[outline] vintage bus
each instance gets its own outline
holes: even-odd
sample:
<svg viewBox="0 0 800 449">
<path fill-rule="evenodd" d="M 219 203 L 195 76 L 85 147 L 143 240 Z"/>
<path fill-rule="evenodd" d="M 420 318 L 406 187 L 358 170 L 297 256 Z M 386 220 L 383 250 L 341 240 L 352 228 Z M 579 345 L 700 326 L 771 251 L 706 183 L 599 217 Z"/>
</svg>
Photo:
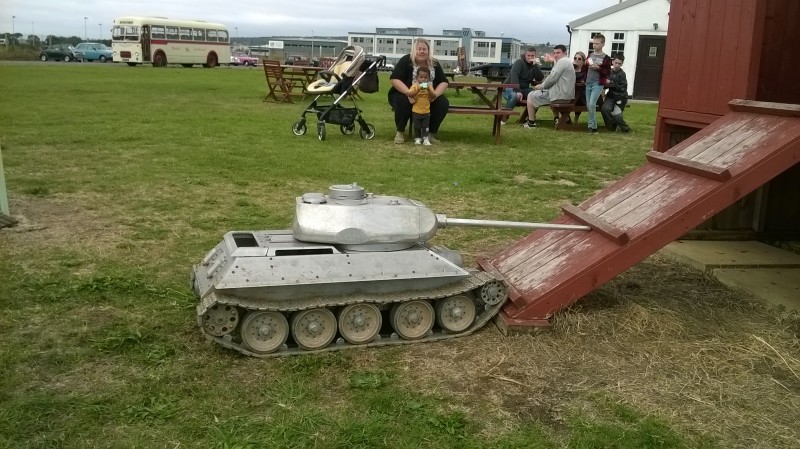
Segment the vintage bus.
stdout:
<svg viewBox="0 0 800 449">
<path fill-rule="evenodd" d="M 131 66 L 146 63 L 152 63 L 154 67 L 163 67 L 170 63 L 190 67 L 195 64 L 201 64 L 205 67 L 214 67 L 220 64 L 229 64 L 231 60 L 231 45 L 227 28 L 221 24 L 201 21 L 174 20 L 158 17 L 139 17 L 130 16 L 115 19 L 113 24 L 112 39 L 113 61 L 126 63 Z"/>
</svg>

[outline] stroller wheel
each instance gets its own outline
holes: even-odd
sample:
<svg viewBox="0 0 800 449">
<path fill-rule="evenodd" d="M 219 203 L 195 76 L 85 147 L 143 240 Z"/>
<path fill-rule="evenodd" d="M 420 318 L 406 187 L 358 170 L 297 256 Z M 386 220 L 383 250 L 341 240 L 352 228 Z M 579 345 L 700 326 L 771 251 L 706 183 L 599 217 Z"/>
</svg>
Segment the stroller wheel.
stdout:
<svg viewBox="0 0 800 449">
<path fill-rule="evenodd" d="M 324 122 L 317 125 L 318 138 L 320 141 L 324 141 L 326 136 L 326 130 Z"/>
<path fill-rule="evenodd" d="M 371 124 L 367 124 L 366 127 L 361 127 L 360 130 L 360 135 L 362 139 L 369 140 L 373 139 L 375 135 L 375 129 L 373 125 Z"/>
<path fill-rule="evenodd" d="M 305 123 L 301 121 L 297 121 L 299 122 L 295 122 L 292 126 L 292 132 L 296 135 L 300 136 L 305 134 L 307 130 L 306 127 Z"/>
<path fill-rule="evenodd" d="M 340 128 L 341 133 L 345 135 L 350 135 L 354 133 L 355 129 L 355 124 L 351 123 L 350 125 L 341 125 Z"/>
</svg>

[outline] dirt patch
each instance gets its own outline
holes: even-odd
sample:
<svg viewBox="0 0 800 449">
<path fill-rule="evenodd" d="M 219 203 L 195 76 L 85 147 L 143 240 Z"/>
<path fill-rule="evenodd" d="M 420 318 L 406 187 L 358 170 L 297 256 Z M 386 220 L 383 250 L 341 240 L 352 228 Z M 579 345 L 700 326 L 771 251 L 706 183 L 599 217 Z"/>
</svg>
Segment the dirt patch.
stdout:
<svg viewBox="0 0 800 449">
<path fill-rule="evenodd" d="M 404 354 L 403 363 L 409 367 L 406 381 L 417 388 L 430 388 L 458 398 L 474 415 L 487 417 L 487 433 L 499 432 L 511 425 L 533 420 L 558 432 L 569 415 L 599 394 L 659 418 L 694 435 L 710 435 L 720 440 L 724 447 L 797 447 L 800 437 L 795 418 L 800 411 L 800 343 L 797 337 L 800 320 L 796 315 L 782 315 L 742 293 L 734 292 L 699 273 L 654 255 L 566 311 L 555 316 L 552 327 L 529 334 L 516 334 L 505 337 L 493 326 L 488 326 L 471 336 L 441 344 L 420 345 Z"/>
</svg>

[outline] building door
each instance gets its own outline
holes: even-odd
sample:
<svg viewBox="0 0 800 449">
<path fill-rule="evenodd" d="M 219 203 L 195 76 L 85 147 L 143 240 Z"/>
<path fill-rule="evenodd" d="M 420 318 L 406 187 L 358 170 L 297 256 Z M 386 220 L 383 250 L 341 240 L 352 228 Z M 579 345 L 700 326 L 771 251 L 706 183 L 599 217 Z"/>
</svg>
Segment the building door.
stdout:
<svg viewBox="0 0 800 449">
<path fill-rule="evenodd" d="M 659 97 L 666 43 L 666 36 L 641 36 L 639 40 L 637 64 L 635 75 L 633 97 L 637 99 L 642 99 L 657 100 Z"/>
</svg>

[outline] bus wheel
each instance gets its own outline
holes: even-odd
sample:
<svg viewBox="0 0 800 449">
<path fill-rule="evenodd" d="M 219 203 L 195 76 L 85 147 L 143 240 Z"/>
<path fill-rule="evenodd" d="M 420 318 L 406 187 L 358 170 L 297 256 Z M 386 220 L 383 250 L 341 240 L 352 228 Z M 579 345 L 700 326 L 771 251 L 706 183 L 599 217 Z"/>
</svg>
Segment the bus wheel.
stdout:
<svg viewBox="0 0 800 449">
<path fill-rule="evenodd" d="M 162 52 L 158 52 L 154 55 L 153 60 L 153 66 L 156 67 L 165 67 L 167 63 L 167 59 L 164 53 Z"/>
<path fill-rule="evenodd" d="M 128 65 L 132 67 L 134 67 L 138 64 L 134 62 L 127 62 L 127 66 Z"/>
<path fill-rule="evenodd" d="M 210 53 L 207 58 L 207 63 L 203 66 L 207 68 L 212 68 L 217 66 L 218 62 L 216 54 L 212 53 Z"/>
</svg>

